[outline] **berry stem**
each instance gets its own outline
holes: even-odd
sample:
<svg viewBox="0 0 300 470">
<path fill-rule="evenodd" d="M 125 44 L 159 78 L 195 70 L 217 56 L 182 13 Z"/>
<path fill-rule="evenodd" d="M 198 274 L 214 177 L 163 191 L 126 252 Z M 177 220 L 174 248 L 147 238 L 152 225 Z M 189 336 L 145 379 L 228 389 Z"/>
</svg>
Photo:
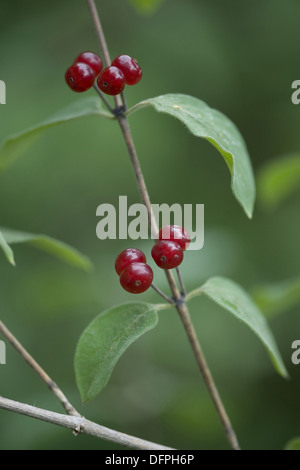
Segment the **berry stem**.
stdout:
<svg viewBox="0 0 300 470">
<path fill-rule="evenodd" d="M 121 95 L 122 103 L 123 101 L 124 112 L 126 112 L 128 108 L 127 103 L 127 102 L 124 91 L 122 91 Z"/>
<path fill-rule="evenodd" d="M 177 274 L 181 289 L 182 293 L 182 295 L 184 298 L 186 297 L 187 293 L 183 279 L 181 272 L 179 267 L 176 267 L 176 270 Z"/>
<path fill-rule="evenodd" d="M 166 275 L 176 304 L 176 308 L 182 321 L 194 354 L 196 360 L 206 385 L 224 428 L 229 443 L 233 450 L 240 450 L 237 438 L 219 394 L 201 347 L 186 304 L 182 298 L 177 286 L 173 275 L 170 270 L 165 270 Z M 152 235 L 156 241 L 158 237 L 158 228 L 152 208 L 150 198 L 136 151 L 127 117 L 122 113 L 117 117 L 129 154 L 136 178 L 137 184 L 141 198 L 147 209 Z M 94 0 L 87 0 L 91 9 L 93 19 L 97 30 L 100 43 L 104 56 L 109 63 L 110 61 L 108 50 L 104 34 Z M 121 106 L 121 101 L 118 95 L 115 97 L 116 107 Z"/>
<path fill-rule="evenodd" d="M 112 114 L 115 115 L 115 111 L 111 106 L 108 101 L 95 82 L 93 86 L 93 87 L 104 103 L 105 105 Z"/>
<path fill-rule="evenodd" d="M 168 302 L 172 304 L 175 304 L 175 301 L 168 296 L 155 285 L 152 282 L 151 286 L 156 292 Z"/>
</svg>

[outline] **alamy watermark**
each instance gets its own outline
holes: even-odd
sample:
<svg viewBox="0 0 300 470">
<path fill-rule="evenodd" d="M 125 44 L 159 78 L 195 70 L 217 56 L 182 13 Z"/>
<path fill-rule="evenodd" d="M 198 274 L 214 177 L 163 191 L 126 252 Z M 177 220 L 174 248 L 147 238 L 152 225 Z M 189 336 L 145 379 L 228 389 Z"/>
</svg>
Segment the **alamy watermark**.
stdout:
<svg viewBox="0 0 300 470">
<path fill-rule="evenodd" d="M 292 353 L 291 359 L 293 364 L 295 365 L 299 365 L 300 363 L 300 340 L 296 340 L 294 341 L 293 342 L 291 348 L 296 350 Z"/>
<path fill-rule="evenodd" d="M 5 341 L 0 340 L 0 365 L 5 365 L 6 363 L 6 346 L 4 342 Z"/>
<path fill-rule="evenodd" d="M 298 105 L 300 102 L 300 80 L 296 80 L 292 82 L 291 88 L 296 90 L 292 93 L 291 100 L 293 104 Z"/>
<path fill-rule="evenodd" d="M 119 203 L 117 209 L 114 205 L 107 203 L 100 204 L 97 208 L 96 215 L 102 219 L 97 223 L 96 232 L 97 236 L 100 240 L 111 239 L 127 239 L 136 240 L 141 239 L 145 240 L 153 237 L 146 206 L 142 203 L 138 203 L 128 206 L 127 196 L 119 196 Z M 161 204 L 151 204 L 153 213 L 161 228 L 170 225 L 178 225 L 184 227 L 188 232 L 192 241 L 187 249 L 191 250 L 200 250 L 204 244 L 204 204 L 185 204 L 181 205 L 177 203 L 170 205 L 165 203 Z"/>
<path fill-rule="evenodd" d="M 0 104 L 6 104 L 6 85 L 4 81 L 0 80 Z"/>
</svg>

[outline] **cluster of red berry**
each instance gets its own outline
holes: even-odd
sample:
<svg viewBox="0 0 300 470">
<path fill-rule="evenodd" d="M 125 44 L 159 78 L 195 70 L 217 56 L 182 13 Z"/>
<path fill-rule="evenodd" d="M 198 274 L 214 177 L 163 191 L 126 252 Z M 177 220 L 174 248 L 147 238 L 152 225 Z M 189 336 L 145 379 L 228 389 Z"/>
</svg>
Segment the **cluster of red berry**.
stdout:
<svg viewBox="0 0 300 470">
<path fill-rule="evenodd" d="M 91 88 L 94 84 L 97 77 L 97 84 L 101 91 L 109 95 L 117 95 L 123 91 L 126 85 L 135 85 L 142 79 L 142 71 L 138 64 L 134 59 L 127 55 L 120 55 L 114 59 L 111 65 L 103 69 L 103 63 L 100 57 L 96 54 L 92 52 L 83 52 L 77 57 L 72 65 L 66 70 L 65 78 L 67 83 L 74 92 L 83 92 Z"/>
<path fill-rule="evenodd" d="M 118 256 L 115 263 L 115 269 L 120 278 L 121 286 L 128 292 L 136 294 L 144 292 L 151 286 L 153 279 L 153 272 L 150 266 L 146 264 L 146 255 L 141 251 L 134 248 L 123 250 Z M 151 254 L 157 266 L 163 269 L 171 269 L 179 266 L 183 259 L 183 253 L 187 248 L 190 242 L 190 237 L 187 231 L 179 226 L 174 225 L 164 227 L 160 230 L 158 240 L 152 248 Z"/>
</svg>

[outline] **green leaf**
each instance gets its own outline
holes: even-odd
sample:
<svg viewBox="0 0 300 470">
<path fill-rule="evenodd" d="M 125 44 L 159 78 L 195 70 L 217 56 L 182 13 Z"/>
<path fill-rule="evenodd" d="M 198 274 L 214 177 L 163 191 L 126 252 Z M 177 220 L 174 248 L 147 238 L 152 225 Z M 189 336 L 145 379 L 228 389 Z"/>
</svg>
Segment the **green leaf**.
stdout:
<svg viewBox="0 0 300 470">
<path fill-rule="evenodd" d="M 223 157 L 228 166 L 231 176 L 231 185 L 233 193 L 245 211 L 248 217 L 252 217 L 255 198 L 255 183 L 250 159 L 243 138 L 234 124 L 224 115 L 220 112 L 211 108 L 204 102 L 196 98 L 187 95 L 177 94 L 167 94 L 143 101 L 136 105 L 127 112 L 129 114 L 151 105 L 156 111 L 168 114 L 180 120 L 195 136 L 204 138 L 217 148 Z"/>
<path fill-rule="evenodd" d="M 102 109 L 102 105 L 100 98 L 94 97 L 96 98 L 88 98 L 77 101 L 59 112 L 50 118 L 20 133 L 10 136 L 5 140 L 0 149 L 0 170 L 2 170 L 15 160 L 24 154 L 33 143 L 49 129 L 64 123 L 77 119 L 93 115 L 111 118 L 113 117 L 110 113 L 106 112 Z"/>
<path fill-rule="evenodd" d="M 89 259 L 74 248 L 62 242 L 48 236 L 28 233 L 0 227 L 0 232 L 4 241 L 1 244 L 1 236 L 0 239 L 0 245 L 9 261 L 13 264 L 13 253 L 10 245 L 20 243 L 27 243 L 37 248 L 49 253 L 74 266 L 86 270 L 91 270 L 92 265 Z"/>
<path fill-rule="evenodd" d="M 139 13 L 144 14 L 151 14 L 155 12 L 163 2 L 165 0 L 129 0 L 129 2 Z"/>
<path fill-rule="evenodd" d="M 288 442 L 285 448 L 285 450 L 300 450 L 300 437 L 296 437 Z"/>
<path fill-rule="evenodd" d="M 105 311 L 94 319 L 83 332 L 79 340 L 75 354 L 75 371 L 77 384 L 83 401 L 88 401 L 95 397 L 106 386 L 115 365 L 120 357 L 129 346 L 143 334 L 147 331 L 155 327 L 158 321 L 157 310 L 161 307 L 141 302 L 131 302 L 114 307 Z"/>
<path fill-rule="evenodd" d="M 1 231 L 0 232 L 0 247 L 1 247 L 8 262 L 14 266 L 15 266 L 14 254 L 11 248 L 5 239 Z"/>
<path fill-rule="evenodd" d="M 279 282 L 278 283 L 262 285 L 255 288 L 252 293 L 253 298 L 259 307 L 268 318 L 273 317 L 290 309 L 300 302 L 300 277 Z"/>
<path fill-rule="evenodd" d="M 286 155 L 270 161 L 262 168 L 257 177 L 258 189 L 258 195 L 260 202 L 264 205 L 266 209 L 275 209 L 281 202 L 285 200 L 298 189 L 300 188 L 300 154 L 295 154 L 293 155 Z"/>
<path fill-rule="evenodd" d="M 189 294 L 186 300 L 189 300 L 198 295 L 205 294 L 212 300 L 250 327 L 263 343 L 267 349 L 274 365 L 277 371 L 284 377 L 288 377 L 288 374 L 276 344 L 274 337 L 263 315 L 246 292 L 238 285 L 231 280 L 221 277 L 214 277 L 209 280 L 202 286 Z"/>
</svg>

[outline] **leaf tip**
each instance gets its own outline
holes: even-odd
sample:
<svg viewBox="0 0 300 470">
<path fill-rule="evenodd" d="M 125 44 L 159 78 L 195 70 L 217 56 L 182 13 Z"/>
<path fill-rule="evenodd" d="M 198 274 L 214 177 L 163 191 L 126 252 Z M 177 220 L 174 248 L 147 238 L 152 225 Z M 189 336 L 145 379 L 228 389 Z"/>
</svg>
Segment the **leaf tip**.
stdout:
<svg viewBox="0 0 300 470">
<path fill-rule="evenodd" d="M 281 372 L 282 377 L 285 379 L 290 381 L 291 379 L 291 377 L 286 369 L 283 369 L 285 370 Z"/>
<path fill-rule="evenodd" d="M 238 197 L 238 200 L 241 204 L 248 219 L 251 220 L 253 219 L 254 207 L 255 201 L 251 202 L 251 204 L 244 204 Z"/>
<path fill-rule="evenodd" d="M 93 272 L 95 269 L 95 267 L 93 263 L 90 259 L 86 259 L 86 261 L 83 267 L 84 270 L 89 273 Z"/>
</svg>

